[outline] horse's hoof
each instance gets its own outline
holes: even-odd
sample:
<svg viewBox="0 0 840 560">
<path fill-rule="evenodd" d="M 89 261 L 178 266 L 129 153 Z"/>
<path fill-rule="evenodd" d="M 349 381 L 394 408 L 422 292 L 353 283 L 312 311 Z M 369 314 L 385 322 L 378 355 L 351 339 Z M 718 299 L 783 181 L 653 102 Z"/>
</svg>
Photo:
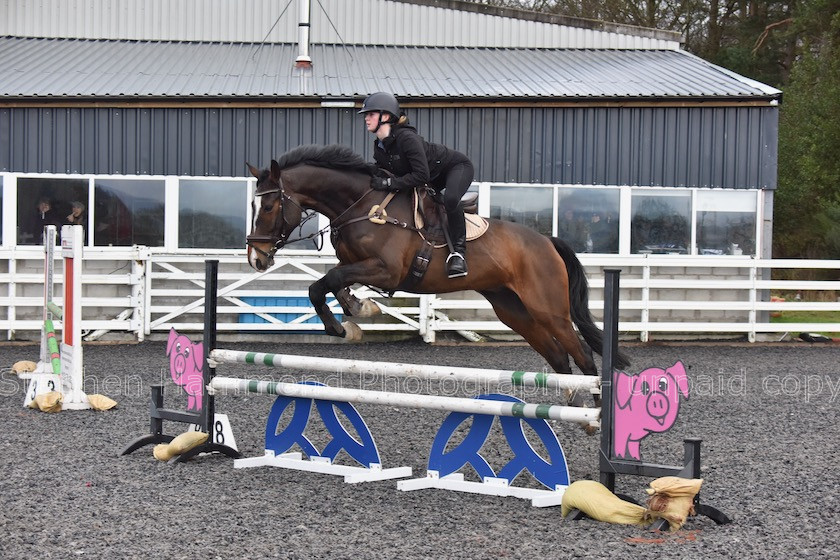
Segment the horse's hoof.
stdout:
<svg viewBox="0 0 840 560">
<path fill-rule="evenodd" d="M 585 400 L 584 396 L 584 392 L 581 390 L 574 391 L 569 389 L 565 389 L 565 395 L 567 399 L 567 405 L 573 407 L 579 407 L 588 408 L 588 405 Z"/>
<path fill-rule="evenodd" d="M 368 298 L 364 298 L 366 299 L 361 300 L 361 305 L 357 316 L 362 317 L 372 317 L 381 314 L 381 310 L 378 304 Z"/>
<path fill-rule="evenodd" d="M 598 433 L 598 427 L 590 424 L 591 423 L 581 423 L 580 425 L 581 427 L 587 435 L 592 436 Z"/>
<path fill-rule="evenodd" d="M 342 323 L 343 328 L 344 326 L 345 332 L 344 339 L 349 342 L 357 342 L 362 340 L 363 336 L 363 332 L 359 326 L 353 322 L 347 321 Z"/>
</svg>

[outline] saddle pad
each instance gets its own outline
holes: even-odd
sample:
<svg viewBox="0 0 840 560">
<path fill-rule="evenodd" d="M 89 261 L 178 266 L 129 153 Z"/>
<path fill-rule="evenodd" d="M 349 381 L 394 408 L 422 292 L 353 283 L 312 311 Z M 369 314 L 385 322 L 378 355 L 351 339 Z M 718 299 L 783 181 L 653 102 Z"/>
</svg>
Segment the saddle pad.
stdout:
<svg viewBox="0 0 840 560">
<path fill-rule="evenodd" d="M 469 241 L 476 239 L 485 233 L 490 225 L 485 218 L 475 214 L 465 214 L 466 228 L 466 239 Z"/>
</svg>

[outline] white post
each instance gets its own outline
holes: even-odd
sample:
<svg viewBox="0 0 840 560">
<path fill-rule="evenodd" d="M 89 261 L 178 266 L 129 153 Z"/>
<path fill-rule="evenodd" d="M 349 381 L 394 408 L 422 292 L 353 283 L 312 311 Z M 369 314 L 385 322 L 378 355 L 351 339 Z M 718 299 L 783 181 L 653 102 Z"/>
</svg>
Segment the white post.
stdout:
<svg viewBox="0 0 840 560">
<path fill-rule="evenodd" d="M 84 231 L 82 226 L 64 225 L 61 230 L 61 247 L 64 266 L 63 291 L 64 295 L 61 351 L 62 375 L 61 384 L 63 396 L 62 409 L 78 410 L 91 408 L 86 395 L 83 391 L 83 373 L 81 327 L 82 305 L 81 307 L 82 287 L 81 283 Z"/>
<path fill-rule="evenodd" d="M 44 227 L 44 300 L 42 316 L 40 361 L 35 371 L 37 373 L 52 373 L 52 368 L 50 364 L 50 358 L 47 346 L 45 323 L 47 319 L 54 319 L 53 315 L 49 308 L 49 304 L 54 302 L 54 266 L 56 231 L 56 226 L 49 225 Z"/>
<path fill-rule="evenodd" d="M 148 261 L 148 249 L 142 250 L 135 244 L 134 251 L 138 253 L 132 263 L 132 272 L 131 276 L 132 290 L 132 294 L 131 301 L 132 309 L 130 317 L 131 321 L 131 328 L 134 332 L 139 342 L 145 341 L 145 326 L 146 322 L 144 310 L 145 310 L 144 304 L 146 300 L 146 268 Z"/>
</svg>

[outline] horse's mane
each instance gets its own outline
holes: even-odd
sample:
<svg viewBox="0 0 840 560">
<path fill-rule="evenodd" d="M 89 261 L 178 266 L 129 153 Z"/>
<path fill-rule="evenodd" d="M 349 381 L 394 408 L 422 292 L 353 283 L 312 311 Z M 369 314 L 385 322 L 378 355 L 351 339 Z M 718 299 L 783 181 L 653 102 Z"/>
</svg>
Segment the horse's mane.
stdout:
<svg viewBox="0 0 840 560">
<path fill-rule="evenodd" d="M 278 159 L 279 167 L 283 169 L 302 164 L 337 169 L 356 171 L 373 175 L 376 166 L 367 162 L 347 146 L 335 144 L 326 146 L 310 145 L 298 147 L 286 153 Z"/>
</svg>

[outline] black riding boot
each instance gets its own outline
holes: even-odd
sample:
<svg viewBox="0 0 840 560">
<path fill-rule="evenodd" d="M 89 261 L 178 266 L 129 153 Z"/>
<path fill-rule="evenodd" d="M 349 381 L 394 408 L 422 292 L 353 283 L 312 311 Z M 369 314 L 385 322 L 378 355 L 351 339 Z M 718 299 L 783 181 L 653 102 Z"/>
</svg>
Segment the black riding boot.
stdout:
<svg viewBox="0 0 840 560">
<path fill-rule="evenodd" d="M 463 208 L 459 204 L 454 211 L 447 211 L 448 225 L 453 248 L 453 252 L 448 256 L 446 261 L 448 277 L 453 278 L 462 277 L 468 274 L 465 257 L 466 251 L 466 228 Z"/>
</svg>

